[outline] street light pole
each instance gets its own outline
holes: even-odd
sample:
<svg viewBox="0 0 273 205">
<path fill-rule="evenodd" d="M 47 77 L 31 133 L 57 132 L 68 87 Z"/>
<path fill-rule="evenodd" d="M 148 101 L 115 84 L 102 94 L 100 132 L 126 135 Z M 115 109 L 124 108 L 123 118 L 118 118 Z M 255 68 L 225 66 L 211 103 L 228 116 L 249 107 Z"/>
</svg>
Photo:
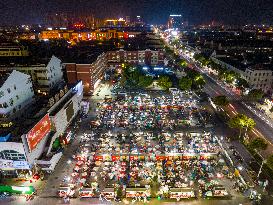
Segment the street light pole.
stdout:
<svg viewBox="0 0 273 205">
<path fill-rule="evenodd" d="M 266 164 L 266 160 L 263 160 L 259 171 L 257 176 L 257 180 L 262 172 L 262 168 L 264 164 L 265 162 Z"/>
</svg>

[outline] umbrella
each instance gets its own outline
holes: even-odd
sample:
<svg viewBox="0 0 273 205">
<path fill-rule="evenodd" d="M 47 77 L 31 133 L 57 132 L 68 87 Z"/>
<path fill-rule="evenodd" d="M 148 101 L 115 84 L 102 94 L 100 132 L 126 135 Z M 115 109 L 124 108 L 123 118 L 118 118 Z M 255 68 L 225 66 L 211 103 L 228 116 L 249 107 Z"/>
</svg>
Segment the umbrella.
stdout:
<svg viewBox="0 0 273 205">
<path fill-rule="evenodd" d="M 87 176 L 87 172 L 83 172 L 81 175 L 82 177 L 86 177 Z"/>
</svg>

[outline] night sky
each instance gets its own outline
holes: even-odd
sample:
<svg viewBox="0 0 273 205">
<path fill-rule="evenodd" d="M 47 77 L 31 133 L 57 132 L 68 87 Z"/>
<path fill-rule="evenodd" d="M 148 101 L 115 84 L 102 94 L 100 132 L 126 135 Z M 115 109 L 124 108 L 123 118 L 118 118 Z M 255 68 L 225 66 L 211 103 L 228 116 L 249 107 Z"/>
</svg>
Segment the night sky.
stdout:
<svg viewBox="0 0 273 205">
<path fill-rule="evenodd" d="M 137 15 L 141 15 L 147 23 L 166 23 L 169 13 L 177 13 L 181 14 L 192 24 L 208 23 L 213 20 L 228 24 L 264 23 L 273 23 L 273 0 L 126 0 L 128 1 L 122 0 L 0 0 L 0 24 L 12 24 L 43 23 L 44 15 L 49 12 L 73 12 L 78 13 L 93 14 L 97 17 L 119 17 L 129 15 L 133 16 Z"/>
</svg>

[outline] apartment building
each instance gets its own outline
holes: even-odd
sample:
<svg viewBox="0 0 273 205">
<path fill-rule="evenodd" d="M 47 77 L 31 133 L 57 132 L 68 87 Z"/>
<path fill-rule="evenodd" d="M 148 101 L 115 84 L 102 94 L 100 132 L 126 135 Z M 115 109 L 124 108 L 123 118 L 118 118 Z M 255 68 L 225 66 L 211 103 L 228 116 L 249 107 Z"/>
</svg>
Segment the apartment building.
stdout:
<svg viewBox="0 0 273 205">
<path fill-rule="evenodd" d="M 158 50 L 154 51 L 149 49 L 144 50 L 130 51 L 123 50 L 121 49 L 122 50 L 112 51 L 108 51 L 107 53 L 108 63 L 116 66 L 122 63 L 136 64 L 145 65 L 153 65 L 151 66 L 160 65 L 164 65 L 164 61 L 165 57 L 164 51 Z"/>
<path fill-rule="evenodd" d="M 8 124 L 12 125 L 14 120 L 15 120 L 23 115 L 28 106 L 32 104 L 34 100 L 34 93 L 30 76 L 18 71 L 14 70 L 10 72 L 1 73 L 1 78 L 0 83 L 1 81 L 0 94 L 0 114 L 1 128 L 3 124 Z"/>
<path fill-rule="evenodd" d="M 107 55 L 106 53 L 102 53 L 102 54 L 98 56 L 96 60 L 92 63 L 88 64 L 64 63 L 64 67 L 66 71 L 68 83 L 74 83 L 78 81 L 78 80 L 82 80 L 83 82 L 83 87 L 84 93 L 88 95 L 92 93 L 99 83 L 101 78 L 102 78 L 105 71 L 108 66 L 107 65 Z"/>
<path fill-rule="evenodd" d="M 244 74 L 245 78 L 248 82 L 252 89 L 260 89 L 264 91 L 265 92 L 272 90 L 273 76 L 273 71 L 265 65 L 261 64 L 259 64 L 254 66 L 253 66 L 246 69 Z"/>
<path fill-rule="evenodd" d="M 54 56 L 53 55 L 48 63 L 48 64 L 26 65 L 21 65 L 9 66 L 1 67 L 1 71 L 16 70 L 26 74 L 30 75 L 33 85 L 34 90 L 36 94 L 47 95 L 59 84 L 64 82 L 63 75 L 62 67 L 62 63 L 61 60 Z"/>
</svg>

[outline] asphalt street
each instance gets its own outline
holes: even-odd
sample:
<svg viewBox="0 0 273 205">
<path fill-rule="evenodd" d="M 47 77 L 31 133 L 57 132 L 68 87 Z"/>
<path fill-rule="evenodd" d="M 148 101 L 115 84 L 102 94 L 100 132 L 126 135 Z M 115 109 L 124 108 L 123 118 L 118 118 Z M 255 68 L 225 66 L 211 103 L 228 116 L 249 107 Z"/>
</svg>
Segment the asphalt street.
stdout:
<svg viewBox="0 0 273 205">
<path fill-rule="evenodd" d="M 206 81 L 206 84 L 203 89 L 209 96 L 213 98 L 214 97 L 220 95 L 225 95 L 231 102 L 232 107 L 234 114 L 241 113 L 246 115 L 251 118 L 255 120 L 256 124 L 256 127 L 252 130 L 252 134 L 265 139 L 268 143 L 273 144 L 273 127 L 268 124 L 269 118 L 266 118 L 264 115 L 260 114 L 263 117 L 258 116 L 258 111 L 255 113 L 250 109 L 242 102 L 242 98 L 238 95 L 232 92 L 225 87 L 222 82 L 219 82 L 211 77 L 208 73 L 205 72 L 196 65 L 195 64 L 195 69 L 199 71 L 203 76 Z M 193 63 L 190 59 L 185 56 L 181 55 L 184 59 L 186 59 L 189 63 Z"/>
<path fill-rule="evenodd" d="M 214 97 L 218 95 L 226 95 L 231 102 L 232 105 L 234 110 L 233 112 L 237 114 L 237 113 L 241 113 L 246 115 L 254 119 L 256 123 L 256 126 L 253 133 L 254 134 L 259 137 L 263 137 L 263 136 L 267 139 L 269 143 L 273 143 L 273 137 L 272 132 L 273 134 L 273 128 L 266 123 L 265 122 L 265 121 L 258 116 L 245 106 L 240 99 L 240 97 L 235 94 L 231 93 L 227 91 L 219 85 L 213 80 L 205 74 L 203 74 L 204 77 L 207 83 L 206 84 L 204 88 L 204 91 L 212 97 Z"/>
</svg>

